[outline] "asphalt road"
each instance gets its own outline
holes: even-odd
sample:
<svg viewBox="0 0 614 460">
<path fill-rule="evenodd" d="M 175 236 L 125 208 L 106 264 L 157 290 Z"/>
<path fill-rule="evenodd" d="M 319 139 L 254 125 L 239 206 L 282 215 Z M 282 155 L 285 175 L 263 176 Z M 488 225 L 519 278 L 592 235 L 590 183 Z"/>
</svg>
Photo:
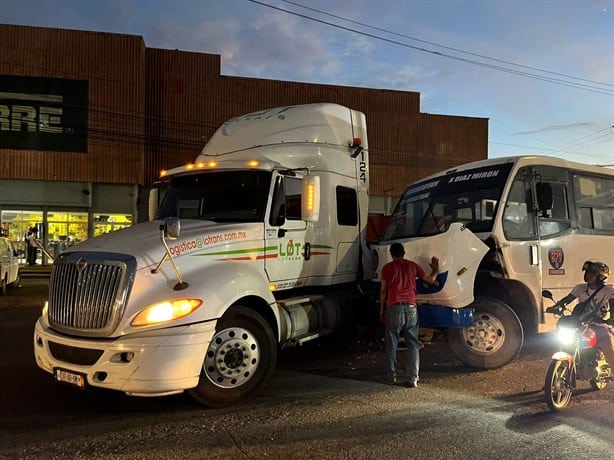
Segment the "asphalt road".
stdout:
<svg viewBox="0 0 614 460">
<path fill-rule="evenodd" d="M 51 376 L 36 368 L 32 356 L 32 328 L 40 309 L 45 287 L 32 285 L 10 291 L 8 297 L 0 298 L 0 458 L 102 458 L 109 459 L 214 458 L 435 459 L 459 459 L 612 458 L 614 446 L 614 387 L 593 393 L 585 381 L 576 392 L 570 407 L 558 415 L 549 412 L 543 400 L 543 381 L 552 348 L 546 336 L 529 346 L 516 361 L 501 369 L 478 372 L 460 366 L 441 342 L 428 344 L 422 352 L 421 385 L 415 389 L 387 385 L 381 382 L 381 342 L 375 334 L 341 335 L 283 352 L 270 385 L 247 403 L 228 409 L 206 409 L 184 395 L 157 398 L 136 398 L 101 390 L 80 391 L 54 382 Z"/>
</svg>

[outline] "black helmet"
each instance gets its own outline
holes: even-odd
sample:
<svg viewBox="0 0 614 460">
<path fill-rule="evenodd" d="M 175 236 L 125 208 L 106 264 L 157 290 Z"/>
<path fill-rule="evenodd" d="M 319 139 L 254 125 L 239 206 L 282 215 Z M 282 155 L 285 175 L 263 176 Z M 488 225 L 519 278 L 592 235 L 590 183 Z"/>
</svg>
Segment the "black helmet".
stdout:
<svg viewBox="0 0 614 460">
<path fill-rule="evenodd" d="M 600 281 L 604 281 L 609 277 L 610 271 L 609 267 L 605 263 L 596 261 L 585 261 L 582 267 L 582 271 L 591 271 L 597 274 Z"/>
</svg>

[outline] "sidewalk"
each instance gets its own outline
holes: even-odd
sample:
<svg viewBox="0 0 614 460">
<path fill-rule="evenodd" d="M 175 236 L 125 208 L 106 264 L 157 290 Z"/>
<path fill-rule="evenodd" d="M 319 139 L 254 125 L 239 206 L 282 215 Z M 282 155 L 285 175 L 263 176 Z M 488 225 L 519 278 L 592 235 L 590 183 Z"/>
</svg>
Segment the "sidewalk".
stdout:
<svg viewBox="0 0 614 460">
<path fill-rule="evenodd" d="M 23 279 L 26 278 L 49 278 L 52 269 L 52 265 L 35 265 L 31 266 L 25 265 L 20 265 L 19 270 L 20 277 Z"/>
</svg>

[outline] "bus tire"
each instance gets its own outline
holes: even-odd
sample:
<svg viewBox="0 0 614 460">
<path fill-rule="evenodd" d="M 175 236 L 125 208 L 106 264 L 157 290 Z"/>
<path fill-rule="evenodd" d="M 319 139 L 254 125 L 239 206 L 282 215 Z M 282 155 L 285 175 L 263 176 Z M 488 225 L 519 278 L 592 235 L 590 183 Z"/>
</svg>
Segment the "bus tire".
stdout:
<svg viewBox="0 0 614 460">
<path fill-rule="evenodd" d="M 199 402 L 207 406 L 217 408 L 230 406 L 246 399 L 267 383 L 275 368 L 277 356 L 277 344 L 271 327 L 263 317 L 249 308 L 235 304 L 218 322 L 215 334 L 207 348 L 199 379 L 198 385 L 189 391 L 190 395 Z"/>
<path fill-rule="evenodd" d="M 497 299 L 488 297 L 477 297 L 470 306 L 475 309 L 473 326 L 466 328 L 448 328 L 448 343 L 455 356 L 465 365 L 480 369 L 492 369 L 504 366 L 513 360 L 518 354 L 522 348 L 524 337 L 522 324 L 515 312 L 506 304 Z"/>
</svg>

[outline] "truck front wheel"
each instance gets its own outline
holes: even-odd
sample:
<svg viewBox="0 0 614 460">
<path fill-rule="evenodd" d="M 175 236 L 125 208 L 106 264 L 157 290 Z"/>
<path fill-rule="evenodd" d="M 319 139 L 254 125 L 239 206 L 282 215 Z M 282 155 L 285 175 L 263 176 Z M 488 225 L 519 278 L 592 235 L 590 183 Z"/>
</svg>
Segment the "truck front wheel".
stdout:
<svg viewBox="0 0 614 460">
<path fill-rule="evenodd" d="M 448 342 L 452 351 L 460 361 L 466 365 L 481 369 L 492 369 L 506 365 L 516 357 L 522 347 L 524 337 L 522 325 L 516 313 L 506 304 L 494 298 L 477 297 L 471 307 L 475 309 L 473 326 L 466 328 L 448 328 Z"/>
<path fill-rule="evenodd" d="M 218 321 L 216 332 L 207 349 L 202 367 L 198 385 L 189 391 L 192 397 L 203 404 L 212 407 L 225 407 L 246 399 L 267 383 L 274 370 L 277 356 L 277 346 L 271 327 L 259 314 L 244 306 L 236 305 Z"/>
</svg>

